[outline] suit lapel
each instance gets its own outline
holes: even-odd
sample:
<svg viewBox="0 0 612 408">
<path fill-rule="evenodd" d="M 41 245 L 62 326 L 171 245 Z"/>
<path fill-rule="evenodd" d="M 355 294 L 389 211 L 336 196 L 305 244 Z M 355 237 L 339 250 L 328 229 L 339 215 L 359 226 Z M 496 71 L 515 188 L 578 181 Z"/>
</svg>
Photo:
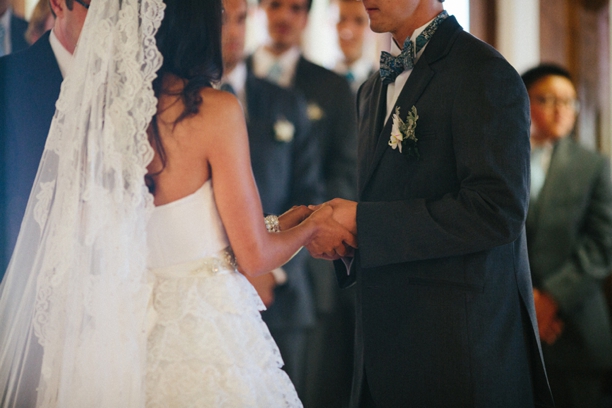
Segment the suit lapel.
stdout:
<svg viewBox="0 0 612 408">
<path fill-rule="evenodd" d="M 364 190 L 366 178 L 369 174 L 369 169 L 373 160 L 379 135 L 385 122 L 386 108 L 387 85 L 383 85 L 379 75 L 377 76 L 373 88 L 370 104 L 374 105 L 375 114 L 371 117 L 364 118 L 362 123 L 366 123 L 365 137 L 360 138 L 360 142 L 358 148 L 359 178 L 359 184 L 360 192 Z"/>
<path fill-rule="evenodd" d="M 418 67 L 414 69 L 401 92 L 395 105 L 394 104 L 393 112 L 399 105 L 400 109 L 400 115 L 403 119 L 410 110 L 412 106 L 414 106 L 432 78 L 434 74 L 428 65 L 416 63 Z M 393 122 L 391 114 L 386 120 L 385 125 L 382 130 L 378 135 L 375 149 L 373 157 L 367 173 L 366 180 L 370 178 L 378 165 L 386 150 L 390 148 L 388 143 L 390 138 Z M 386 104 L 385 102 L 382 114 L 386 116 Z"/>
<path fill-rule="evenodd" d="M 530 212 L 528 209 L 528 215 L 527 222 L 531 225 L 537 225 L 542 219 L 542 215 L 547 214 L 547 206 L 558 201 L 555 195 L 559 193 L 567 194 L 567 188 L 566 184 L 569 177 L 565 173 L 569 171 L 568 165 L 570 158 L 571 150 L 569 145 L 570 141 L 566 139 L 561 139 L 554 148 L 544 184 L 536 201 L 531 207 L 534 207 Z M 535 230 L 539 230 L 537 227 Z"/>
<path fill-rule="evenodd" d="M 451 16 L 442 23 L 430 41 L 421 57 L 418 61 L 403 88 L 393 108 L 392 113 L 398 106 L 400 110 L 400 117 L 405 118 L 412 107 L 416 105 L 418 100 L 423 93 L 435 74 L 430 64 L 444 57 L 450 51 L 454 36 L 461 28 L 455 18 Z M 393 123 L 392 116 L 386 119 L 386 85 L 383 97 L 379 101 L 376 117 L 380 119 L 378 115 L 382 115 L 384 126 L 379 132 L 380 127 L 376 127 L 373 134 L 376 141 L 374 151 L 365 174 L 360 183 L 360 194 L 364 191 L 386 150 L 390 148 L 388 144 Z M 377 80 L 382 86 L 382 80 Z"/>
</svg>

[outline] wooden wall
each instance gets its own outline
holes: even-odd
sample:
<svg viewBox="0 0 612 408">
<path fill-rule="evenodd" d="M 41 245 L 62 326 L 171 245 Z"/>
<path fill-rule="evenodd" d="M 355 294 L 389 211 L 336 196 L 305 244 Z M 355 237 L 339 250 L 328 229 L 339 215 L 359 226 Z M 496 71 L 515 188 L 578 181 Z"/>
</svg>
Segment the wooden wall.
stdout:
<svg viewBox="0 0 612 408">
<path fill-rule="evenodd" d="M 576 83 L 581 104 L 581 110 L 577 127 L 577 137 L 586 145 L 611 154 L 610 131 L 610 64 L 609 39 L 610 35 L 609 18 L 609 2 L 605 0 L 540 0 L 540 34 L 541 60 L 545 62 L 554 62 L 567 67 L 573 76 Z"/>
<path fill-rule="evenodd" d="M 540 0 L 540 61 L 545 62 L 553 62 L 566 67 L 574 78 L 582 105 L 576 131 L 577 138 L 586 145 L 612 156 L 612 118 L 610 114 L 610 41 L 609 0 Z M 476 36 L 496 47 L 495 23 L 497 16 L 496 0 L 470 0 L 470 31 Z"/>
<path fill-rule="evenodd" d="M 496 42 L 496 29 L 495 25 L 497 12 L 496 0 L 470 0 L 470 31 L 473 35 L 490 44 L 495 46 Z"/>
</svg>

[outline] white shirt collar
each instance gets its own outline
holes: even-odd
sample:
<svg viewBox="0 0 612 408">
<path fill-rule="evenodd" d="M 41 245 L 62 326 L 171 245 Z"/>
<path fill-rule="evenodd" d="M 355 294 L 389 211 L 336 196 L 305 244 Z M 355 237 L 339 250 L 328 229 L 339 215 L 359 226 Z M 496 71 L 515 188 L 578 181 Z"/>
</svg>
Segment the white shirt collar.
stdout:
<svg viewBox="0 0 612 408">
<path fill-rule="evenodd" d="M 428 21 L 428 22 L 416 29 L 415 29 L 410 38 L 414 45 L 416 51 L 416 39 L 427 27 L 435 18 Z M 390 54 L 397 57 L 401 52 L 401 48 L 396 44 L 395 40 L 391 40 L 391 47 Z M 419 58 L 423 53 L 429 42 L 415 55 L 415 59 L 414 63 L 416 64 Z M 403 48 L 403 43 L 402 46 Z"/>
<path fill-rule="evenodd" d="M 278 64 L 280 66 L 282 73 L 279 79 L 276 83 L 280 86 L 287 88 L 292 86 L 298 61 L 299 61 L 301 54 L 299 47 L 293 47 L 288 50 L 279 56 L 272 54 L 269 50 L 262 46 L 257 49 L 253 55 L 253 71 L 256 77 L 260 78 L 267 79 L 269 73 L 274 64 Z"/>
<path fill-rule="evenodd" d="M 54 30 L 51 30 L 49 40 L 51 47 L 56 59 L 61 73 L 64 79 L 72 65 L 73 59 L 73 55 L 68 51 L 64 47 L 55 35 Z"/>
<path fill-rule="evenodd" d="M 11 19 L 12 11 L 10 6 L 6 11 L 0 18 L 0 25 L 3 25 L 5 30 L 4 45 L 5 55 L 10 54 L 12 50 L 11 37 Z"/>
</svg>

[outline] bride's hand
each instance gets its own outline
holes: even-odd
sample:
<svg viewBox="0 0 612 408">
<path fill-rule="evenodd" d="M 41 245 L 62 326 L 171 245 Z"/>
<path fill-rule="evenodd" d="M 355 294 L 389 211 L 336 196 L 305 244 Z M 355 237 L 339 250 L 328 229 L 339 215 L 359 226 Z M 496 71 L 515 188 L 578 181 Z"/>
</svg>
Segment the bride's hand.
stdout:
<svg viewBox="0 0 612 408">
<path fill-rule="evenodd" d="M 278 217 L 280 230 L 285 231 L 294 227 L 298 225 L 303 221 L 308 218 L 313 211 L 307 207 L 303 205 L 299 206 L 295 206 L 290 209 Z"/>
</svg>

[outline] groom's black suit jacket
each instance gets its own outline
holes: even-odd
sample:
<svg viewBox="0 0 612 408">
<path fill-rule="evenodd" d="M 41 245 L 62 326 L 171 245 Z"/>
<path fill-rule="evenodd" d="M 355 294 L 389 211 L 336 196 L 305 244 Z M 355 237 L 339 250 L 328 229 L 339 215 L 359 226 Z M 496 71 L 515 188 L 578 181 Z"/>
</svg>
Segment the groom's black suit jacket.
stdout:
<svg viewBox="0 0 612 408">
<path fill-rule="evenodd" d="M 351 404 L 356 407 L 365 378 L 375 403 L 382 407 L 525 407 L 552 404 L 538 340 L 524 228 L 528 204 L 529 168 L 529 113 L 527 93 L 517 73 L 495 50 L 465 32 L 451 16 L 435 32 L 398 98 L 401 119 L 415 106 L 419 115 L 416 128 L 420 158 L 408 157 L 388 146 L 393 121 L 385 121 L 387 88 L 375 74 L 361 88 L 357 99 L 359 124 L 358 167 L 359 196 L 357 222 L 359 247 L 350 277 L 341 262 L 335 262 L 339 280 L 344 287 L 356 281 L 357 307 L 356 370 Z"/>
<path fill-rule="evenodd" d="M 49 31 L 32 46 L 22 51 L 0 58 L 0 151 L 2 155 L 0 159 L 0 278 L 3 276 L 15 244 L 30 193 L 38 168 L 55 109 L 55 103 L 58 99 L 63 78 L 49 41 Z"/>
</svg>

